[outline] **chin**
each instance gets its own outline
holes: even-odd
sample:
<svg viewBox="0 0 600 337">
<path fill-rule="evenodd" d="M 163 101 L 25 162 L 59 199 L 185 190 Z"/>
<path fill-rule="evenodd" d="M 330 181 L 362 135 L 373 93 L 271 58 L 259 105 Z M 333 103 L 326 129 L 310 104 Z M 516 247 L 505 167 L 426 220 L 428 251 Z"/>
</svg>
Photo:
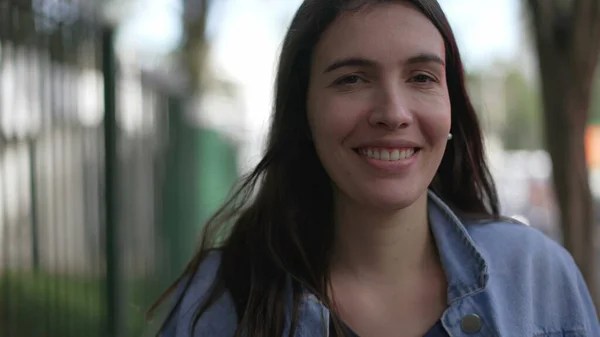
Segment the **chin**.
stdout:
<svg viewBox="0 0 600 337">
<path fill-rule="evenodd" d="M 422 195 L 426 192 L 426 189 L 421 190 L 413 189 L 403 189 L 407 192 L 401 193 L 402 189 L 391 189 L 388 188 L 375 191 L 372 190 L 365 194 L 364 202 L 372 207 L 387 211 L 395 211 L 407 208 L 409 207 L 419 200 Z"/>
</svg>

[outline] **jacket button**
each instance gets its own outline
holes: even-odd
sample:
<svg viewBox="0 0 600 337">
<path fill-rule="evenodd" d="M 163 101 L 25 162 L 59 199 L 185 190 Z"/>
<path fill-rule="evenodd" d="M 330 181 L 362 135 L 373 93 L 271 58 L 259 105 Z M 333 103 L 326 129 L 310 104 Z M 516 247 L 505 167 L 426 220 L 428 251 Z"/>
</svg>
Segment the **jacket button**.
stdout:
<svg viewBox="0 0 600 337">
<path fill-rule="evenodd" d="M 481 329 L 482 325 L 482 321 L 480 317 L 478 315 L 474 314 L 471 314 L 464 316 L 461 321 L 461 330 L 466 333 L 468 334 L 472 334 L 476 333 Z"/>
</svg>

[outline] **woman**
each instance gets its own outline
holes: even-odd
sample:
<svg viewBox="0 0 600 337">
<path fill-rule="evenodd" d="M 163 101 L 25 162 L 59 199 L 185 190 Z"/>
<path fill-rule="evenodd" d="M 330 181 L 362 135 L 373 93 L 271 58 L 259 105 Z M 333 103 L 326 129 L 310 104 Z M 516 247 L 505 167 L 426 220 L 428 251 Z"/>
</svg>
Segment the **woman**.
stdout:
<svg viewBox="0 0 600 337">
<path fill-rule="evenodd" d="M 485 162 L 480 128 L 465 88 L 463 70 L 455 40 L 445 17 L 436 0 L 306 0 L 300 7 L 285 38 L 278 71 L 274 112 L 266 154 L 229 203 L 209 222 L 200 251 L 174 287 L 178 299 L 162 330 L 162 336 L 259 336 L 263 337 L 372 336 L 494 336 L 517 337 L 546 336 L 600 336 L 596 313 L 580 273 L 567 252 L 532 228 L 500 218 L 495 188 Z"/>
</svg>

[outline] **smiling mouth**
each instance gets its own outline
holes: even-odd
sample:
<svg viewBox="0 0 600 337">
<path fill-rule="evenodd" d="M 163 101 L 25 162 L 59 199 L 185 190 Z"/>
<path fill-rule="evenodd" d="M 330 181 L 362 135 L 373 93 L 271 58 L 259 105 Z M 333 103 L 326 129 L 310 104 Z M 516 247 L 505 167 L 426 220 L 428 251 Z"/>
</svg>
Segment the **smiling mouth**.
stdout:
<svg viewBox="0 0 600 337">
<path fill-rule="evenodd" d="M 418 148 L 384 148 L 368 147 L 366 148 L 358 148 L 353 150 L 358 153 L 358 154 L 375 160 L 386 161 L 399 161 L 408 159 L 412 157 L 422 149 Z"/>
</svg>

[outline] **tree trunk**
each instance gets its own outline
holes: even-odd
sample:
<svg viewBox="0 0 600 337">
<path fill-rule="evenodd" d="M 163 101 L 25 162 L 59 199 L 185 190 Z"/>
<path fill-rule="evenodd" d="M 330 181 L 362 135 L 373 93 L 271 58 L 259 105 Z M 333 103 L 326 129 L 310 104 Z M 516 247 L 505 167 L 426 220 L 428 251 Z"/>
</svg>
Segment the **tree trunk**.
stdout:
<svg viewBox="0 0 600 337">
<path fill-rule="evenodd" d="M 185 35 L 185 41 L 183 47 L 183 61 L 189 73 L 190 88 L 193 94 L 200 94 L 202 87 L 203 78 L 205 67 L 205 63 L 208 46 L 206 34 L 206 29 L 208 14 L 208 9 L 210 0 L 184 0 L 184 13 L 183 20 Z"/>
<path fill-rule="evenodd" d="M 538 52 L 545 121 L 546 144 L 552 160 L 555 189 L 561 212 L 561 226 L 563 234 L 563 245 L 573 256 L 587 283 L 597 308 L 600 304 L 596 266 L 597 256 L 595 247 L 596 227 L 585 152 L 584 136 L 589 114 L 593 81 L 600 50 L 600 0 L 575 0 L 568 2 L 557 0 L 528 0 Z"/>
</svg>

